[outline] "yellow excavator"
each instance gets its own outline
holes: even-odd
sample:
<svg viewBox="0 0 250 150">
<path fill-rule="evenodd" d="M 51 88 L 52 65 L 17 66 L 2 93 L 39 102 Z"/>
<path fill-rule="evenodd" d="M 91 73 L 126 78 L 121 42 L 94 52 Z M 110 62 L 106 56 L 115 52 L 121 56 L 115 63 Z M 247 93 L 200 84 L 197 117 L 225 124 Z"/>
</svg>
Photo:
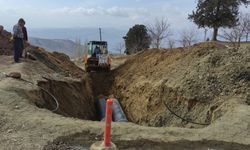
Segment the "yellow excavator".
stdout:
<svg viewBox="0 0 250 150">
<path fill-rule="evenodd" d="M 84 59 L 85 69 L 87 72 L 96 71 L 102 71 L 109 72 L 111 68 L 111 59 L 108 53 L 108 45 L 106 41 L 89 41 L 88 43 L 87 54 L 84 55 Z"/>
</svg>

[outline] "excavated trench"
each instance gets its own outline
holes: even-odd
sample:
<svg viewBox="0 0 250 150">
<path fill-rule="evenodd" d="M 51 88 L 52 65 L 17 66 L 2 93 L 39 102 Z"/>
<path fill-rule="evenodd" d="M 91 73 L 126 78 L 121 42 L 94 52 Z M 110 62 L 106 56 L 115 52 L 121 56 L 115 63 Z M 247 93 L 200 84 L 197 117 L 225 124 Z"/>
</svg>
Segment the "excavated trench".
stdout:
<svg viewBox="0 0 250 150">
<path fill-rule="evenodd" d="M 190 121 L 194 118 L 195 121 L 206 122 L 211 120 L 211 115 L 207 113 L 207 108 L 211 111 L 220 105 L 219 103 L 212 107 L 211 105 L 203 103 L 199 103 L 196 101 L 191 101 L 190 103 L 186 103 L 187 100 L 181 98 L 175 99 L 179 96 L 174 90 L 163 86 L 156 91 L 150 96 L 156 100 L 165 99 L 171 110 L 173 110 L 178 114 L 187 118 L 193 118 L 186 121 L 175 116 L 168 110 L 161 100 L 159 103 L 151 103 L 152 108 L 147 108 L 146 117 L 140 118 L 141 116 L 136 117 L 134 113 L 138 113 L 137 111 L 145 108 L 142 100 L 141 105 L 137 105 L 138 108 L 131 112 L 126 103 L 127 98 L 122 96 L 122 89 L 116 88 L 114 72 L 106 73 L 96 73 L 94 72 L 85 77 L 80 80 L 64 78 L 57 79 L 51 78 L 38 82 L 39 86 L 45 89 L 55 96 L 59 104 L 59 109 L 55 112 L 64 116 L 78 118 L 86 120 L 98 120 L 98 115 L 95 103 L 96 98 L 101 97 L 115 97 L 119 99 L 129 121 L 133 122 L 140 125 L 154 126 L 158 127 L 165 126 L 192 127 L 204 127 L 207 125 L 190 125 Z M 119 149 L 135 150 L 136 149 L 167 149 L 180 150 L 184 149 L 189 150 L 205 150 L 210 149 L 221 150 L 230 148 L 231 149 L 247 149 L 247 146 L 234 143 L 230 143 L 218 141 L 183 141 L 169 142 L 169 143 L 144 139 L 131 141 L 122 140 L 118 137 L 112 136 L 112 141 L 117 145 Z M 44 150 L 60 149 L 63 150 L 85 150 L 89 149 L 90 145 L 96 141 L 102 140 L 103 135 L 101 134 L 97 135 L 93 133 L 79 133 L 63 137 L 59 137 L 55 140 L 44 147 Z M 35 102 L 37 106 L 51 110 L 56 106 L 51 96 L 42 90 L 40 92 L 40 101 Z M 155 114 L 156 108 L 159 111 Z"/>
<path fill-rule="evenodd" d="M 96 99 L 100 97 L 114 97 L 118 99 L 129 121 L 143 126 L 166 127 L 203 128 L 211 124 L 226 113 L 232 106 L 229 107 L 228 97 L 241 92 L 247 91 L 249 75 L 248 68 L 243 65 L 242 67 L 232 66 L 227 67 L 227 62 L 218 62 L 218 57 L 212 57 L 211 61 L 208 49 L 192 53 L 184 52 L 180 49 L 173 51 L 174 55 L 165 51 L 158 50 L 157 52 L 146 51 L 137 57 L 133 57 L 122 66 L 108 73 L 94 72 L 84 76 L 82 79 L 58 78 L 47 78 L 37 84 L 53 95 L 58 100 L 59 106 L 55 113 L 68 117 L 72 117 L 87 120 L 98 120 L 98 115 L 95 103 Z M 250 147 L 233 143 L 228 143 L 220 141 L 177 141 L 168 143 L 143 139 L 133 141 L 119 140 L 119 137 L 112 136 L 112 141 L 117 144 L 120 149 L 188 149 L 207 149 L 214 149 L 218 150 L 229 149 L 247 149 Z M 93 142 L 102 139 L 103 135 L 98 135 L 87 133 L 79 133 L 74 135 L 70 135 L 66 137 L 60 137 L 48 145 L 43 149 L 81 149 L 88 148 Z M 38 107 L 45 108 L 52 110 L 56 107 L 53 98 L 46 92 L 41 90 L 37 92 L 38 97 L 35 102 Z M 242 77 L 235 76 L 241 71 L 244 70 Z M 232 55 L 232 60 L 238 60 L 242 61 L 242 57 L 235 59 Z M 228 58 L 222 54 L 220 58 Z M 224 72 L 220 74 L 222 68 Z M 235 64 L 233 62 L 228 64 Z M 241 86 L 238 86 L 240 82 Z M 212 62 L 212 67 L 210 61 Z"/>
<path fill-rule="evenodd" d="M 108 73 L 99 73 L 101 72 L 96 73 L 94 72 L 79 79 L 75 79 L 62 77 L 63 78 L 53 77 L 47 77 L 43 79 L 45 80 L 38 81 L 39 91 L 32 92 L 32 96 L 37 107 L 41 108 L 45 108 L 63 116 L 68 117 L 72 117 L 81 119 L 86 120 L 91 120 L 95 121 L 99 120 L 97 106 L 96 102 L 100 97 L 105 98 L 113 97 L 110 92 L 111 91 L 113 79 L 112 72 Z"/>
<path fill-rule="evenodd" d="M 176 91 L 163 85 L 150 92 L 146 91 L 151 88 L 150 85 L 142 89 L 138 89 L 137 94 L 142 95 L 136 100 L 132 100 L 126 95 L 132 94 L 130 91 L 124 91 L 125 88 L 115 85 L 115 79 L 114 72 L 112 71 L 108 73 L 92 72 L 80 80 L 66 78 L 66 79 L 59 78 L 61 79 L 46 78 L 45 80 L 37 82 L 39 86 L 42 87 L 52 94 L 57 100 L 59 104 L 59 108 L 54 112 L 64 116 L 78 118 L 86 120 L 98 120 L 99 118 L 96 103 L 97 99 L 101 97 L 110 98 L 114 97 L 118 99 L 129 121 L 141 125 L 159 127 L 166 126 L 170 126 L 194 128 L 200 128 L 209 125 L 211 121 L 221 116 L 224 112 L 219 111 L 217 116 L 213 119 L 213 114 L 215 109 L 222 105 L 222 102 L 212 103 L 202 103 L 195 100 L 187 100 L 179 95 Z M 36 102 L 37 107 L 46 108 L 52 111 L 56 106 L 54 99 L 48 93 L 43 90 L 40 90 L 38 100 Z"/>
<path fill-rule="evenodd" d="M 220 117 L 228 110 L 222 106 L 227 101 L 222 98 L 230 95 L 230 93 L 237 95 L 244 94 L 244 91 L 248 91 L 250 76 L 248 64 L 249 64 L 248 50 L 233 51 L 229 50 L 217 51 L 211 51 L 211 48 L 204 47 L 203 50 L 178 52 L 183 49 L 173 50 L 174 52 L 163 50 L 146 51 L 135 57 L 124 66 L 120 68 L 107 73 L 94 72 L 84 76 L 80 79 L 75 79 L 63 77 L 49 77 L 44 80 L 38 82 L 40 90 L 29 93 L 37 107 L 55 111 L 54 112 L 63 116 L 77 118 L 85 120 L 98 120 L 98 111 L 95 104 L 96 98 L 101 97 L 114 97 L 118 99 L 129 121 L 140 125 L 158 127 L 172 126 L 176 127 L 197 128 L 202 128 L 207 126 Z M 169 140 L 169 142 L 163 142 L 159 137 L 153 137 L 154 141 L 149 138 L 144 139 L 132 133 L 127 133 L 131 136 L 136 136 L 137 140 L 127 139 L 118 134 L 112 136 L 112 141 L 121 149 L 135 150 L 140 149 L 156 149 L 191 150 L 205 150 L 212 149 L 216 150 L 235 149 L 248 150 L 250 145 L 243 145 L 235 143 L 229 143 L 221 141 L 208 141 L 200 139 L 200 141 L 181 141 Z M 86 130 L 83 132 L 63 137 L 59 137 L 44 147 L 44 150 L 60 149 L 61 150 L 79 150 L 88 149 L 93 142 L 102 140 L 103 136 L 102 133 L 98 134 Z M 62 62 L 48 54 L 43 52 L 39 49 L 35 56 L 51 69 L 57 72 L 63 72 L 65 67 Z M 72 72 L 73 62 L 67 65 L 66 70 Z M 75 73 L 80 76 L 85 72 L 76 69 Z M 59 104 L 58 109 L 55 100 L 51 95 L 53 95 Z M 170 134 L 175 134 L 170 129 Z M 13 134 L 8 131 L 8 136 Z M 150 136 L 150 128 L 147 128 Z M 177 138 L 183 136 L 179 134 Z M 211 135 L 206 135 L 211 139 Z M 141 132 L 140 127 L 136 126 Z M 227 86 L 233 86 L 229 89 Z M 221 133 L 219 130 L 217 135 Z M 235 134 L 243 134 L 239 132 Z M 177 75 L 184 75 L 180 77 Z M 228 136 L 235 136 L 229 134 Z"/>
</svg>

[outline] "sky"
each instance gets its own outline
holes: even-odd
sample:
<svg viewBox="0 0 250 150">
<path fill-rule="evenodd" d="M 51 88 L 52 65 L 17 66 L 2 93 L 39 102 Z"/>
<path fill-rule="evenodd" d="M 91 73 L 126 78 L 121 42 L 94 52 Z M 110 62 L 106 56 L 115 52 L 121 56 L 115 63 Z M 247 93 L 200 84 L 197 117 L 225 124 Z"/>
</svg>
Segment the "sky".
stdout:
<svg viewBox="0 0 250 150">
<path fill-rule="evenodd" d="M 25 18 L 27 29 L 48 28 L 84 28 L 88 27 L 97 28 L 113 28 L 128 31 L 129 28 L 136 24 L 141 24 L 148 25 L 153 23 L 156 18 L 160 19 L 165 18 L 171 26 L 171 31 L 176 34 L 180 34 L 184 30 L 194 29 L 197 30 L 197 27 L 191 21 L 187 19 L 189 14 L 195 9 L 197 0 L 0 0 L 0 25 L 2 25 L 10 32 L 14 24 L 16 24 L 19 18 Z M 248 8 L 242 8 L 243 11 L 250 12 Z M 200 34 L 203 34 L 203 30 L 199 30 Z"/>
<path fill-rule="evenodd" d="M 17 21 L 21 17 L 26 20 L 26 25 L 31 28 L 57 28 L 92 27 L 100 27 L 123 28 L 128 28 L 136 24 L 149 24 L 153 22 L 155 18 L 167 18 L 170 24 L 176 29 L 186 27 L 193 24 L 187 19 L 187 14 L 192 12 L 196 5 L 194 0 L 119 0 L 41 0 L 0 0 L 0 24 L 4 25 L 7 28 L 11 28 Z"/>
</svg>

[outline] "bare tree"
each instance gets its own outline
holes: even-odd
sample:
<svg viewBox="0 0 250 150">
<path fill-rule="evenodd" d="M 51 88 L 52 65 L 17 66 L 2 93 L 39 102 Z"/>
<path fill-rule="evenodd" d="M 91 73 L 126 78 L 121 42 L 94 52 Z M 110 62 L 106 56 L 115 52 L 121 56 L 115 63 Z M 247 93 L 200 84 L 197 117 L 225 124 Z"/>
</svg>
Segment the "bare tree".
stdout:
<svg viewBox="0 0 250 150">
<path fill-rule="evenodd" d="M 244 26 L 242 27 L 246 26 L 245 27 L 244 30 L 245 28 L 244 32 L 246 40 L 246 42 L 248 42 L 248 38 L 250 33 L 250 13 L 248 13 L 240 15 L 242 16 L 241 19 L 241 24 Z"/>
<path fill-rule="evenodd" d="M 187 47 L 188 46 L 187 42 L 185 38 L 181 38 L 181 40 L 179 40 L 179 41 L 182 46 L 183 47 Z"/>
<path fill-rule="evenodd" d="M 239 19 L 239 20 L 236 25 L 229 30 L 223 30 L 223 34 L 222 37 L 227 40 L 231 42 L 232 42 L 233 46 L 236 47 L 240 47 L 241 40 L 245 34 L 246 36 L 246 41 L 248 40 L 248 36 L 250 31 L 249 32 L 250 24 L 250 19 L 249 14 L 242 14 L 241 12 Z"/>
<path fill-rule="evenodd" d="M 190 46 L 197 41 L 197 31 L 194 29 L 189 29 L 191 30 L 185 29 L 184 29 L 181 34 L 181 38 L 180 42 L 184 48 L 185 47 Z"/>
<path fill-rule="evenodd" d="M 206 28 L 204 28 L 204 41 L 207 41 L 207 35 L 208 29 Z"/>
<path fill-rule="evenodd" d="M 83 55 L 88 54 L 88 40 L 86 38 L 82 46 L 83 48 Z"/>
<path fill-rule="evenodd" d="M 167 38 L 171 35 L 170 26 L 170 24 L 169 24 L 167 19 L 166 18 L 158 19 L 156 18 L 154 23 L 150 25 L 149 24 L 147 28 L 151 38 L 151 43 L 153 48 L 159 48 L 161 44 L 162 40 L 163 40 Z"/>
<path fill-rule="evenodd" d="M 76 44 L 75 51 L 75 58 L 77 59 L 81 58 L 81 57 L 83 53 L 81 42 L 81 39 L 80 38 L 76 38 L 75 43 Z"/>
<path fill-rule="evenodd" d="M 223 34 L 222 37 L 226 40 L 232 43 L 234 47 L 239 47 L 240 45 L 241 38 L 243 34 L 243 30 L 239 27 L 241 26 L 237 26 L 233 27 L 229 30 L 223 30 Z"/>
<path fill-rule="evenodd" d="M 79 58 L 78 56 L 78 63 L 82 63 L 83 62 L 87 63 L 88 51 L 88 46 L 89 40 L 87 39 L 85 39 L 81 46 L 81 53 Z"/>
<path fill-rule="evenodd" d="M 174 48 L 175 44 L 175 40 L 170 38 L 168 38 L 167 44 L 168 42 L 168 46 L 170 49 Z"/>
<path fill-rule="evenodd" d="M 120 42 L 116 45 L 115 49 L 120 52 L 121 55 L 124 51 L 125 49 L 125 43 L 124 42 Z"/>
</svg>

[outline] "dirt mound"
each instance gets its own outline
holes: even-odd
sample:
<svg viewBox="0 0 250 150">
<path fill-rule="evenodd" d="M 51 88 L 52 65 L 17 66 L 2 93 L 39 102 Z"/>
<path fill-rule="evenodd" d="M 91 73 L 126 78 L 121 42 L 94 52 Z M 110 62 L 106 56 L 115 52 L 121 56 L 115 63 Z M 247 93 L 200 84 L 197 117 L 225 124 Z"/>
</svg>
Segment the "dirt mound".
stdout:
<svg viewBox="0 0 250 150">
<path fill-rule="evenodd" d="M 213 49 L 225 49 L 226 47 L 226 46 L 223 42 L 215 41 L 209 41 L 211 42 L 206 42 L 198 43 L 193 45 L 192 48 L 203 49 L 208 49 L 206 50 Z"/>
<path fill-rule="evenodd" d="M 42 76 L 44 80 L 39 80 L 38 83 L 40 90 L 31 92 L 31 96 L 34 102 L 37 106 L 41 108 L 45 108 L 49 110 L 53 110 L 57 113 L 67 117 L 71 117 L 83 119 L 88 120 L 96 120 L 97 116 L 96 115 L 95 105 L 91 87 L 92 87 L 91 83 L 86 73 L 81 69 L 74 64 L 66 54 L 56 52 L 50 53 L 41 48 L 33 46 L 26 47 L 28 54 L 35 58 L 35 60 L 43 64 L 52 71 Z"/>
<path fill-rule="evenodd" d="M 51 53 L 46 51 L 42 48 L 36 47 L 31 45 L 25 44 L 26 50 L 28 52 L 37 60 L 43 63 L 48 67 L 53 70 L 61 73 L 68 76 L 71 76 L 79 78 L 83 76 L 84 72 L 84 71 L 75 65 L 66 54 L 55 52 Z M 6 31 L 7 30 L 3 30 L 0 34 L 0 55 L 13 55 L 13 40 L 11 39 L 12 35 L 11 33 Z"/>
<path fill-rule="evenodd" d="M 41 62 L 51 69 L 57 72 L 67 76 L 71 76 L 75 77 L 80 78 L 83 76 L 84 76 L 85 71 L 75 65 L 66 54 L 55 52 L 51 53 L 46 51 L 42 48 L 37 47 L 33 46 L 30 46 L 26 48 L 27 52 L 28 52 L 39 61 Z"/>
<path fill-rule="evenodd" d="M 6 31 L 7 30 L 3 30 L 2 34 L 1 32 L 0 35 L 0 55 L 12 55 L 13 53 L 13 43 L 11 39 L 12 34 L 11 33 Z"/>
<path fill-rule="evenodd" d="M 126 63 L 115 70 L 113 92 L 119 99 L 129 120 L 142 125 L 159 126 L 170 126 L 195 127 L 188 121 L 204 124 L 209 124 L 214 121 L 230 109 L 225 107 L 228 98 L 235 96 L 239 96 L 246 100 L 249 96 L 250 84 L 250 50 L 242 48 L 238 50 L 226 48 L 223 44 L 211 42 L 198 44 L 186 50 L 182 48 L 174 49 L 154 49 L 146 50 L 129 59 Z M 173 112 L 186 119 L 183 120 L 174 115 Z M 172 112 L 167 109 L 166 106 L 170 108 Z"/>
</svg>

